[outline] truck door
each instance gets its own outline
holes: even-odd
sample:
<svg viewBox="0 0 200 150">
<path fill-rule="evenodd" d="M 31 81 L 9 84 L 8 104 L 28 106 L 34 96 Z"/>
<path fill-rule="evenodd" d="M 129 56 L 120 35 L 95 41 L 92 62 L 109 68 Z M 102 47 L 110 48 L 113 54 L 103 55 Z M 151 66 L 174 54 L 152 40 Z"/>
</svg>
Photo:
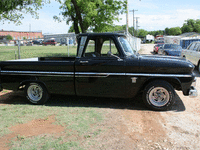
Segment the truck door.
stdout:
<svg viewBox="0 0 200 150">
<path fill-rule="evenodd" d="M 78 58 L 75 63 L 75 82 L 76 94 L 79 96 L 88 96 L 109 97 L 124 97 L 125 95 L 125 89 L 126 85 L 124 81 L 125 77 L 125 66 L 124 68 L 125 63 L 116 45 L 116 41 L 115 40 L 111 38 L 92 37 L 88 39 L 87 38 L 86 45 L 87 45 L 83 51 L 82 57 Z"/>
</svg>

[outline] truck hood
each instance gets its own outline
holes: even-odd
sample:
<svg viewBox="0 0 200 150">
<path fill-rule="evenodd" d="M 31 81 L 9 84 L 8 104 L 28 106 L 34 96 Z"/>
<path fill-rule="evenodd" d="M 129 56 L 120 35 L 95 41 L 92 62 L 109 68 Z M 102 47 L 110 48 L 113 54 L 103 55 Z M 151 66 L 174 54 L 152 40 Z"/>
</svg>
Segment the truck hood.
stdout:
<svg viewBox="0 0 200 150">
<path fill-rule="evenodd" d="M 191 73 L 194 69 L 194 65 L 189 61 L 183 58 L 170 56 L 166 56 L 150 55 L 138 55 L 138 57 L 140 69 L 144 69 L 148 72 L 165 73 L 181 73 L 179 74 L 186 73 Z"/>
</svg>

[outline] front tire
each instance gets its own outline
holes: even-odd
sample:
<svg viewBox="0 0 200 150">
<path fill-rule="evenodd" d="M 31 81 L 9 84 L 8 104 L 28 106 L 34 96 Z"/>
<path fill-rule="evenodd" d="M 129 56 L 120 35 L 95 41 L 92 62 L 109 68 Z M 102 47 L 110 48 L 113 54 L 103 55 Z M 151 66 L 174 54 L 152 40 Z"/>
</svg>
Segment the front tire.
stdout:
<svg viewBox="0 0 200 150">
<path fill-rule="evenodd" d="M 25 95 L 28 101 L 32 103 L 33 104 L 43 104 L 49 99 L 49 95 L 46 88 L 43 84 L 39 83 L 28 83 L 25 87 Z"/>
<path fill-rule="evenodd" d="M 172 86 L 167 82 L 163 80 L 157 80 L 150 83 L 145 87 L 143 95 L 143 100 L 146 106 L 151 109 L 153 110 L 157 110 L 161 111 L 168 110 L 174 104 L 175 98 L 175 92 Z"/>
</svg>

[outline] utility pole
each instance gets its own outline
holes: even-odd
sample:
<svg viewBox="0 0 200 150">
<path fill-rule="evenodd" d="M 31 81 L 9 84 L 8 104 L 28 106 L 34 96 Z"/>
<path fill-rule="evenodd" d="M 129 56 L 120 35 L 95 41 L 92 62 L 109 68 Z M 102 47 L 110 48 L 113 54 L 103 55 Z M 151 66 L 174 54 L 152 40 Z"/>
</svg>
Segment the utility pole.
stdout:
<svg viewBox="0 0 200 150">
<path fill-rule="evenodd" d="M 135 26 L 134 22 L 135 22 L 134 16 L 134 12 L 139 10 L 134 10 L 134 9 L 129 12 L 133 12 L 133 32 L 132 30 L 133 34 L 134 37 L 134 32 Z"/>
<path fill-rule="evenodd" d="M 136 17 L 136 26 L 137 36 L 138 34 L 138 27 L 139 29 L 138 22 L 138 18 L 140 17 Z"/>
<path fill-rule="evenodd" d="M 127 7 L 126 20 L 126 35 L 128 35 L 128 0 L 126 0 L 127 2 Z"/>
</svg>

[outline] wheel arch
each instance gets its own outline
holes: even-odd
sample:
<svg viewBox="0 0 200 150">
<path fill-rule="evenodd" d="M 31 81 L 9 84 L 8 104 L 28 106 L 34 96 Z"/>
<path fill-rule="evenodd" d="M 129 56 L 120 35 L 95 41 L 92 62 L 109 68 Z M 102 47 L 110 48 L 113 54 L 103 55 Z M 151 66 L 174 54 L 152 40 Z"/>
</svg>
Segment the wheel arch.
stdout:
<svg viewBox="0 0 200 150">
<path fill-rule="evenodd" d="M 35 83 L 39 83 L 43 85 L 47 90 L 48 91 L 47 87 L 45 83 L 39 80 L 35 79 L 31 79 L 29 80 L 25 80 L 21 82 L 20 83 L 18 87 L 18 90 L 24 90 L 25 86 L 29 83 L 34 82 Z"/>
<path fill-rule="evenodd" d="M 181 83 L 179 79 L 174 77 L 151 77 L 147 79 L 146 80 L 140 90 L 141 91 L 143 91 L 148 84 L 154 81 L 159 80 L 163 80 L 167 82 L 172 85 L 172 87 L 178 90 L 181 90 L 182 88 Z"/>
</svg>

